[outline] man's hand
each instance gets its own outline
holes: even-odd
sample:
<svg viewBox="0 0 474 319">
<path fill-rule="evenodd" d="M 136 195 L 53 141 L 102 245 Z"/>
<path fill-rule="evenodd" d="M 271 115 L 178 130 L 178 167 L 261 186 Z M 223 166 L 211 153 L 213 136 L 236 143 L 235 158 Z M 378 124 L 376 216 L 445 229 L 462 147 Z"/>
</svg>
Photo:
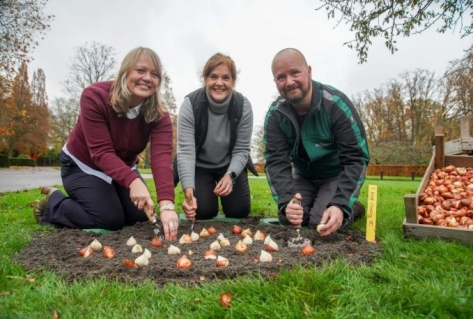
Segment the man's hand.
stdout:
<svg viewBox="0 0 474 319">
<path fill-rule="evenodd" d="M 303 208 L 301 205 L 302 196 L 298 193 L 296 193 L 294 197 L 287 206 L 285 210 L 285 214 L 289 222 L 294 225 L 301 225 L 303 221 L 303 217 L 304 213 Z"/>
<path fill-rule="evenodd" d="M 321 221 L 320 225 L 322 225 L 320 228 L 320 236 L 323 237 L 328 236 L 335 232 L 339 229 L 343 222 L 344 215 L 342 210 L 336 206 L 329 206 L 324 212 Z"/>
</svg>

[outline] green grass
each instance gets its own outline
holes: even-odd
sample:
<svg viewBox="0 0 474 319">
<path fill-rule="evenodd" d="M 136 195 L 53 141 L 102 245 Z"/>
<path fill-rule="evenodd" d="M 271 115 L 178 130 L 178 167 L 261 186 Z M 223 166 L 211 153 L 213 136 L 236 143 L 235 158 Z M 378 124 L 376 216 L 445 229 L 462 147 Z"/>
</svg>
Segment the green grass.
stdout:
<svg viewBox="0 0 474 319">
<path fill-rule="evenodd" d="M 48 232 L 48 229 L 35 224 L 29 203 L 40 198 L 38 190 L 0 194 L 0 318 L 51 318 L 53 310 L 62 318 L 473 318 L 473 255 L 472 246 L 437 240 L 408 240 L 403 238 L 402 225 L 404 214 L 403 195 L 416 192 L 420 180 L 400 179 L 382 179 L 368 178 L 361 192 L 361 201 L 367 205 L 367 188 L 369 184 L 378 186 L 377 224 L 377 237 L 384 251 L 370 266 L 354 267 L 341 260 L 329 262 L 321 268 L 307 269 L 298 267 L 283 270 L 271 281 L 256 275 L 252 278 L 207 283 L 200 287 L 171 285 L 158 289 L 151 281 L 138 286 L 113 281 L 99 280 L 79 280 L 73 283 L 63 282 L 60 277 L 47 271 L 26 272 L 18 265 L 11 262 L 12 256 L 28 244 L 37 231 Z M 276 206 L 271 197 L 265 178 L 251 178 L 250 185 L 253 198 L 252 215 L 276 217 Z M 219 295 L 224 292 L 231 292 L 233 296 L 232 305 L 228 310 L 219 304 Z M 352 227 L 365 231 L 365 220 L 359 220 Z M 176 189 L 178 208 L 184 198 L 178 185 Z M 155 189 L 151 182 L 147 181 L 151 189 Z"/>
</svg>

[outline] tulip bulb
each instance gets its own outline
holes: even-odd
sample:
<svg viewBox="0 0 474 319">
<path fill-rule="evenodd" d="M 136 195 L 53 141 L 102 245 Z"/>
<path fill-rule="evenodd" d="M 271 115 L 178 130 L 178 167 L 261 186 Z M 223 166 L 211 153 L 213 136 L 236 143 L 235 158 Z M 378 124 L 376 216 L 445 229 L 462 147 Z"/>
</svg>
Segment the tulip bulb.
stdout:
<svg viewBox="0 0 474 319">
<path fill-rule="evenodd" d="M 252 233 L 250 229 L 248 228 L 244 230 L 243 230 L 240 235 L 241 235 L 242 238 L 245 238 L 245 236 L 250 236 L 251 238 L 253 234 Z"/>
<path fill-rule="evenodd" d="M 162 239 L 156 236 L 154 237 L 153 237 L 150 243 L 150 246 L 157 248 L 161 247 L 163 244 L 163 243 Z"/>
<path fill-rule="evenodd" d="M 91 243 L 90 245 L 91 247 L 94 251 L 98 251 L 102 250 L 102 244 L 96 239 L 94 239 Z"/>
<path fill-rule="evenodd" d="M 189 244 L 193 242 L 191 236 L 187 234 L 183 234 L 179 241 L 180 244 Z"/>
<path fill-rule="evenodd" d="M 191 239 L 193 242 L 197 241 L 200 237 L 200 235 L 193 231 L 191 234 Z"/>
<path fill-rule="evenodd" d="M 132 253 L 139 253 L 143 252 L 143 250 L 141 246 L 142 245 L 137 244 L 133 246 L 132 249 Z"/>
<path fill-rule="evenodd" d="M 244 244 L 242 240 L 239 240 L 237 244 L 235 246 L 235 250 L 238 252 L 242 253 L 247 251 L 248 250 L 248 246 L 245 243 Z"/>
<path fill-rule="evenodd" d="M 218 256 L 216 262 L 216 266 L 219 267 L 227 267 L 229 264 L 229 260 L 227 258 L 220 256 Z"/>
<path fill-rule="evenodd" d="M 316 230 L 319 234 L 320 233 L 323 231 L 323 226 L 324 228 L 325 224 L 319 224 L 320 225 L 317 225 Z"/>
<path fill-rule="evenodd" d="M 135 268 L 138 267 L 138 264 L 135 262 L 128 259 L 127 259 L 123 261 L 123 264 L 127 267 L 131 267 Z"/>
<path fill-rule="evenodd" d="M 103 251 L 103 257 L 107 259 L 110 259 L 114 257 L 115 255 L 115 251 L 112 247 L 108 246 L 104 246 Z"/>
<path fill-rule="evenodd" d="M 266 245 L 272 240 L 270 235 L 267 235 L 264 240 L 264 244 Z"/>
<path fill-rule="evenodd" d="M 146 254 L 143 254 L 141 255 L 135 259 L 135 263 L 139 266 L 147 266 L 149 263 L 149 259 L 144 255 Z"/>
<path fill-rule="evenodd" d="M 149 260 L 151 258 L 152 256 L 151 252 L 147 249 L 145 247 L 144 254 Z"/>
<path fill-rule="evenodd" d="M 210 235 L 207 229 L 203 228 L 201 232 L 200 233 L 200 237 L 205 238 L 209 237 Z"/>
<path fill-rule="evenodd" d="M 87 246 L 83 248 L 79 251 L 80 255 L 84 257 L 85 258 L 91 257 L 94 253 L 94 251 L 89 244 L 88 246 Z"/>
<path fill-rule="evenodd" d="M 173 255 L 180 254 L 181 252 L 180 248 L 177 247 L 171 244 L 168 248 L 168 253 L 169 255 Z"/>
<path fill-rule="evenodd" d="M 228 293 L 224 293 L 220 295 L 220 299 L 222 306 L 226 307 L 226 308 L 230 307 L 230 305 L 232 298 L 232 294 Z"/>
<path fill-rule="evenodd" d="M 315 249 L 311 244 L 309 241 L 301 250 L 301 253 L 304 255 L 311 255 L 315 253 Z"/>
<path fill-rule="evenodd" d="M 192 267 L 192 262 L 188 259 L 186 255 L 183 255 L 177 260 L 176 264 L 178 268 L 183 269 L 188 269 Z"/>
<path fill-rule="evenodd" d="M 219 241 L 225 238 L 223 234 L 221 233 L 217 236 L 217 240 L 219 240 Z"/>
<path fill-rule="evenodd" d="M 264 241 L 265 237 L 265 235 L 262 231 L 258 230 L 257 230 L 254 236 L 253 240 L 256 241 Z"/>
<path fill-rule="evenodd" d="M 242 230 L 242 228 L 241 227 L 237 225 L 233 225 L 232 228 L 232 233 L 235 234 L 241 234 Z"/>
<path fill-rule="evenodd" d="M 272 240 L 265 246 L 265 250 L 269 252 L 274 252 L 278 251 L 278 245 Z"/>
<path fill-rule="evenodd" d="M 261 253 L 259 258 L 260 262 L 271 262 L 272 260 L 272 255 L 269 253 L 263 250 L 261 250 Z"/>
<path fill-rule="evenodd" d="M 207 230 L 210 235 L 213 235 L 217 232 L 216 229 L 212 226 L 207 229 Z"/>
<path fill-rule="evenodd" d="M 127 241 L 126 244 L 128 246 L 133 246 L 137 244 L 137 242 L 132 235 Z"/>
<path fill-rule="evenodd" d="M 251 245 L 253 243 L 253 239 L 250 236 L 246 235 L 243 239 L 242 241 L 247 245 Z"/>
<path fill-rule="evenodd" d="M 216 253 L 215 251 L 211 249 L 211 250 L 206 251 L 204 254 L 204 258 L 207 259 L 214 259 L 214 261 L 217 257 L 216 258 Z"/>
<path fill-rule="evenodd" d="M 221 242 L 219 242 L 222 247 L 229 246 L 230 244 L 230 243 L 229 239 L 225 238 L 224 238 L 219 241 Z"/>
<path fill-rule="evenodd" d="M 218 250 L 222 247 L 221 246 L 217 240 L 213 242 L 210 245 L 210 249 L 214 250 Z"/>
</svg>

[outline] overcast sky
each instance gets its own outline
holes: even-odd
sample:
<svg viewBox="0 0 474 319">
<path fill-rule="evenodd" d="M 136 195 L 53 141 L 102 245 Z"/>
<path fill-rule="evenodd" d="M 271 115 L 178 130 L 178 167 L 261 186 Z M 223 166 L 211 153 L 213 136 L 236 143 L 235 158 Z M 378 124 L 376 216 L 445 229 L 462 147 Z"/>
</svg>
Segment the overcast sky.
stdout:
<svg viewBox="0 0 474 319">
<path fill-rule="evenodd" d="M 439 75 L 444 72 L 449 62 L 463 56 L 463 50 L 472 45 L 472 37 L 461 40 L 458 33 L 439 34 L 432 30 L 407 38 L 398 38 L 398 51 L 392 56 L 381 41 L 375 41 L 369 52 L 369 62 L 359 66 L 356 52 L 344 46 L 344 42 L 353 39 L 348 27 L 342 24 L 335 28 L 336 20 L 327 21 L 324 11 L 314 11 L 321 3 L 316 0 L 187 0 L 49 0 L 44 12 L 56 15 L 49 31 L 33 53 L 34 60 L 29 66 L 30 79 L 33 72 L 41 67 L 45 72 L 47 92 L 50 101 L 62 95 L 62 84 L 65 79 L 76 48 L 95 41 L 116 48 L 116 60 L 120 63 L 127 52 L 138 46 L 150 47 L 158 53 L 166 70 L 172 79 L 172 86 L 179 108 L 186 94 L 196 89 L 201 85 L 197 74 L 210 56 L 217 52 L 221 52 L 232 57 L 240 71 L 236 88 L 251 101 L 254 112 L 254 125 L 262 125 L 266 110 L 277 93 L 272 77 L 270 66 L 274 54 L 283 48 L 292 47 L 299 49 L 312 67 L 313 79 L 336 87 L 351 97 L 359 92 L 375 88 L 406 71 L 412 71 L 418 68 L 432 71 Z"/>
</svg>

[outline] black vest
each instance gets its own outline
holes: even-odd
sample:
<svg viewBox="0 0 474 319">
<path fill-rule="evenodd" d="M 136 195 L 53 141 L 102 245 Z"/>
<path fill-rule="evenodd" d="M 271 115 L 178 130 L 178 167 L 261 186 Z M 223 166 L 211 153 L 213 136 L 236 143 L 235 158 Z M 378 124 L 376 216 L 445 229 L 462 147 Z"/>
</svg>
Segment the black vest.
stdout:
<svg viewBox="0 0 474 319">
<path fill-rule="evenodd" d="M 187 95 L 192 105 L 195 124 L 195 137 L 196 157 L 197 159 L 199 153 L 203 146 L 207 136 L 208 122 L 208 108 L 209 102 L 205 88 L 200 88 Z M 237 128 L 242 116 L 244 99 L 241 93 L 234 91 L 232 95 L 228 109 L 228 119 L 230 123 L 231 130 L 230 143 L 228 153 L 232 153 L 237 137 Z M 177 155 L 173 161 L 174 175 L 174 185 L 176 186 L 179 181 L 179 177 L 177 165 Z M 246 165 L 246 166 L 254 175 L 259 176 L 254 166 L 250 156 Z"/>
</svg>

